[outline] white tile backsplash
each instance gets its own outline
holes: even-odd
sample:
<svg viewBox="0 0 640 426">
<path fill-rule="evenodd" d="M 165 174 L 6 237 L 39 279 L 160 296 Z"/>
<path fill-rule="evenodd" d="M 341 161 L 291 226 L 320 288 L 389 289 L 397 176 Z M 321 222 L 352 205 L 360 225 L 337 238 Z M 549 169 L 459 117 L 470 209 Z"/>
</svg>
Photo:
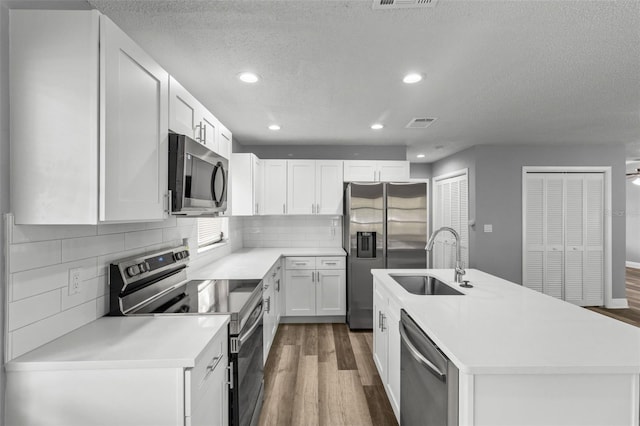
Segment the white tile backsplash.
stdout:
<svg viewBox="0 0 640 426">
<path fill-rule="evenodd" d="M 62 261 L 64 262 L 98 256 L 110 253 L 120 252 L 124 250 L 125 234 L 109 234 L 89 237 L 66 239 L 61 241 L 62 245 Z"/>
<path fill-rule="evenodd" d="M 342 218 L 338 216 L 265 216 L 244 218 L 244 247 L 342 247 Z"/>
<path fill-rule="evenodd" d="M 146 223 L 112 224 L 93 226 L 26 226 L 13 224 L 13 215 L 7 215 L 9 246 L 8 310 L 7 361 L 59 337 L 108 313 L 109 303 L 107 272 L 109 264 L 113 261 L 183 244 L 183 239 L 187 239 L 191 254 L 191 265 L 205 264 L 243 247 L 243 218 L 229 218 L 229 243 L 201 253 L 197 250 L 197 223 L 195 218 L 172 217 L 164 221 Z M 80 293 L 73 295 L 68 294 L 69 269 L 81 268 Z"/>
</svg>

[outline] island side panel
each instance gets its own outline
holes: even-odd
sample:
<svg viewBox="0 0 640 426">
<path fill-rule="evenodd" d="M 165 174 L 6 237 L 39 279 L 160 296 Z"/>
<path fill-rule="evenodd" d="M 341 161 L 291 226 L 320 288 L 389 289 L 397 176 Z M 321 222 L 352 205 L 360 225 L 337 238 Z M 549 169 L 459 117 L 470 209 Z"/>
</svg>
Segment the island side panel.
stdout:
<svg viewBox="0 0 640 426">
<path fill-rule="evenodd" d="M 147 369 L 125 369 L 30 371 L 7 371 L 6 410 L 6 424 L 14 426 L 49 425 L 75 426 L 145 424 L 157 426 L 175 426 L 184 424 L 184 370 L 180 368 L 151 368 Z"/>
<path fill-rule="evenodd" d="M 476 425 L 509 426 L 516 424 L 521 426 L 536 425 L 577 425 L 585 426 L 620 425 L 639 425 L 638 407 L 640 398 L 639 385 L 640 376 L 636 374 L 544 374 L 530 375 L 475 375 L 472 381 L 467 383 L 473 386 L 472 400 L 461 404 L 461 413 L 466 415 L 460 424 Z M 473 412 L 472 420 L 468 415 Z"/>
</svg>

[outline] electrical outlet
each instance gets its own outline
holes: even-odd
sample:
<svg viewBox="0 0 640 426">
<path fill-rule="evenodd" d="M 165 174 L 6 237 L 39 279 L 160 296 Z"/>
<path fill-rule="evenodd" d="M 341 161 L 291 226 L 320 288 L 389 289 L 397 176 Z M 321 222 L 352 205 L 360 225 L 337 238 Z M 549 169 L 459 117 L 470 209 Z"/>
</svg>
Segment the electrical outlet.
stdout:
<svg viewBox="0 0 640 426">
<path fill-rule="evenodd" d="M 80 278 L 81 268 L 76 268 L 74 269 L 70 269 L 69 272 L 68 295 L 72 295 L 76 294 L 80 292 Z"/>
<path fill-rule="evenodd" d="M 493 229 L 492 224 L 484 224 L 484 232 L 487 233 L 492 233 L 493 231 Z"/>
</svg>

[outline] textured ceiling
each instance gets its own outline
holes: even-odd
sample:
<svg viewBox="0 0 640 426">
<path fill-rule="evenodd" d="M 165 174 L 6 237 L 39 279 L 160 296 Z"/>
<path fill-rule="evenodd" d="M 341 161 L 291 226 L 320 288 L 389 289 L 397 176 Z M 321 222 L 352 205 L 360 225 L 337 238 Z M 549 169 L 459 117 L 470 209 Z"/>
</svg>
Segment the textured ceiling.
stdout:
<svg viewBox="0 0 640 426">
<path fill-rule="evenodd" d="M 628 157 L 640 157 L 640 3 L 636 1 L 440 1 L 435 8 L 386 11 L 372 10 L 371 1 L 303 1 L 89 0 L 137 41 L 235 133 L 234 137 L 242 144 L 327 144 L 408 145 L 407 154 L 413 162 L 417 153 L 426 153 L 429 162 L 474 144 L 627 143 Z M 428 129 L 404 129 L 412 117 L 438 117 Z M 236 74 L 249 69 L 263 77 L 258 85 L 240 84 Z M 400 82 L 407 71 L 422 71 L 427 78 L 414 86 Z M 384 130 L 373 132 L 369 127 L 374 121 L 386 124 Z M 272 122 L 283 126 L 278 133 L 266 129 Z"/>
</svg>

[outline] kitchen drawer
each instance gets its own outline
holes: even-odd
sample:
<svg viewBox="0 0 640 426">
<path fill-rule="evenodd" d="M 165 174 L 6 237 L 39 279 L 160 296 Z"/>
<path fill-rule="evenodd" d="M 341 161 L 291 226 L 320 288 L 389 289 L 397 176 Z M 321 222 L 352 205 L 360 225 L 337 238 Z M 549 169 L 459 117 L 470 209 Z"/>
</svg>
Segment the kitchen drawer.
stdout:
<svg viewBox="0 0 640 426">
<path fill-rule="evenodd" d="M 315 257 L 286 257 L 286 270 L 312 270 L 316 269 Z"/>
<path fill-rule="evenodd" d="M 334 256 L 336 257 L 316 257 L 316 269 L 345 269 L 345 257 Z"/>
<path fill-rule="evenodd" d="M 191 390 L 192 399 L 197 400 L 198 396 L 206 385 L 209 379 L 220 369 L 225 369 L 228 364 L 227 350 L 228 344 L 228 336 L 226 330 L 218 333 L 218 334 L 201 353 L 196 360 L 196 365 L 190 370 Z"/>
</svg>

